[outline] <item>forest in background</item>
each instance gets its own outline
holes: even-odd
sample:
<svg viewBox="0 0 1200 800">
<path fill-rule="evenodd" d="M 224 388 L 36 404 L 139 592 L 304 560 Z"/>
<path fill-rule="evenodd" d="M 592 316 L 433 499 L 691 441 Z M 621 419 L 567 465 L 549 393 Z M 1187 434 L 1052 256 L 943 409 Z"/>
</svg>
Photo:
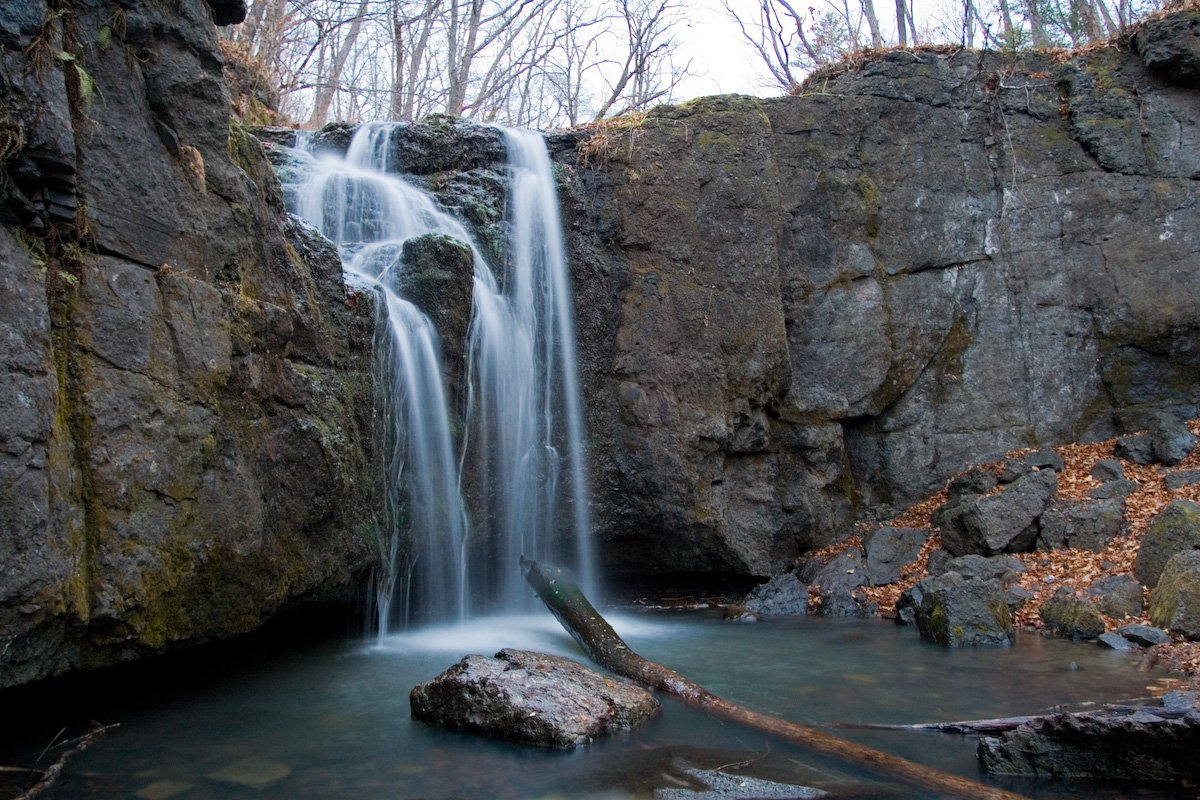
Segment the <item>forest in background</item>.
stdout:
<svg viewBox="0 0 1200 800">
<path fill-rule="evenodd" d="M 438 112 L 533 129 L 567 127 L 639 111 L 677 99 L 679 83 L 697 67 L 682 51 L 680 33 L 699 8 L 686 0 L 250 0 L 246 22 L 224 30 L 226 51 L 263 67 L 285 118 L 312 129 L 329 121 L 416 120 Z M 1162 0 L 887 0 L 809 0 L 715 0 L 735 46 L 744 48 L 761 76 L 762 94 L 795 92 L 810 71 L 859 51 L 897 46 L 954 45 L 1005 50 L 1081 46 L 1109 39 L 1162 6 Z"/>
</svg>

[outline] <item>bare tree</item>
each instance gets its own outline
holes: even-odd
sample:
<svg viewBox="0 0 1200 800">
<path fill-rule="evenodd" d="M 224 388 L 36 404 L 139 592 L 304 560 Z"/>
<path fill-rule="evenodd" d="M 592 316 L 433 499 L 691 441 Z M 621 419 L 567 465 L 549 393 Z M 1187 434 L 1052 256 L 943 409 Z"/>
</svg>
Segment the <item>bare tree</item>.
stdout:
<svg viewBox="0 0 1200 800">
<path fill-rule="evenodd" d="M 669 29 L 679 21 L 682 4 L 674 0 L 617 0 L 619 24 L 624 28 L 623 53 L 618 70 L 609 82 L 610 91 L 593 116 L 598 120 L 618 109 L 617 116 L 648 107 L 654 102 L 666 99 L 687 71 L 687 66 L 680 67 L 672 61 L 678 49 L 678 44 Z"/>
</svg>

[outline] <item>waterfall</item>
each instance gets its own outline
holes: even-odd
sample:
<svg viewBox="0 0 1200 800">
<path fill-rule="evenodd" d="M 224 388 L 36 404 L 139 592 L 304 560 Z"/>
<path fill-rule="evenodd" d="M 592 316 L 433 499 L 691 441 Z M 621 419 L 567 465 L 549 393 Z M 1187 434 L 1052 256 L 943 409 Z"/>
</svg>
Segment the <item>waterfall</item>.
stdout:
<svg viewBox="0 0 1200 800">
<path fill-rule="evenodd" d="M 339 246 L 348 281 L 377 295 L 376 372 L 386 464 L 386 520 L 379 542 L 381 568 L 374 589 L 379 634 L 402 624 L 455 621 L 473 615 L 520 610 L 532 602 L 516 566 L 520 555 L 573 567 L 582 585 L 594 590 L 584 436 L 566 258 L 552 168 L 543 140 L 534 132 L 504 131 L 508 154 L 508 238 L 501 276 L 493 271 L 468 229 L 425 191 L 392 170 L 388 146 L 396 124 L 370 124 L 357 130 L 345 157 L 298 152 L 305 180 L 288 191 L 295 211 Z M 467 345 L 467 401 L 460 440 L 456 441 L 444 386 L 438 334 L 423 313 L 402 296 L 403 242 L 426 233 L 444 234 L 470 246 L 473 256 L 472 312 Z"/>
<path fill-rule="evenodd" d="M 588 592 L 596 589 L 591 549 L 582 416 L 566 256 L 553 172 L 544 142 L 535 132 L 506 130 L 509 182 L 509 228 L 506 279 L 503 292 L 490 271 L 477 272 L 470 343 L 472 390 L 469 406 L 476 472 L 490 507 L 480 522 L 488 539 L 494 542 L 491 583 L 507 609 L 533 604 L 519 572 L 511 567 L 522 556 L 574 565 L 578 579 Z M 563 530 L 569 531 L 571 552 L 566 552 L 555 537 Z"/>
</svg>

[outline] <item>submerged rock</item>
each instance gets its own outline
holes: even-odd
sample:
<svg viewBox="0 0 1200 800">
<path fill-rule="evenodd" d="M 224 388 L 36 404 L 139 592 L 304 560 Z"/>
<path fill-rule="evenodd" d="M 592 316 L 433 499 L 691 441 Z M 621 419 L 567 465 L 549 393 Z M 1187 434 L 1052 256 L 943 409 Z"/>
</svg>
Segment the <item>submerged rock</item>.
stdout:
<svg viewBox="0 0 1200 800">
<path fill-rule="evenodd" d="M 718 770 L 703 770 L 678 761 L 674 766 L 676 770 L 698 785 L 694 788 L 675 787 L 655 789 L 653 796 L 654 800 L 804 800 L 828 796 L 827 792 L 818 789 L 792 784 L 787 784 L 746 776 L 731 774 Z"/>
<path fill-rule="evenodd" d="M 409 695 L 413 717 L 431 724 L 544 746 L 568 749 L 587 743 L 600 736 L 636 727 L 659 711 L 659 703 L 649 692 L 622 678 L 604 676 L 566 658 L 520 650 L 504 649 L 491 658 L 472 654 L 427 683 L 414 687 Z"/>
</svg>

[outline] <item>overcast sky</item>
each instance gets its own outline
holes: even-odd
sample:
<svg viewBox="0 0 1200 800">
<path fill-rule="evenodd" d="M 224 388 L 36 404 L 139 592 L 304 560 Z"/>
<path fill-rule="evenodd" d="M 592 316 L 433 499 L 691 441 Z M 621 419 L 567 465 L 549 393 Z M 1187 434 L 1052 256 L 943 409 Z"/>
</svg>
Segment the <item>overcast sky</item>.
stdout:
<svg viewBox="0 0 1200 800">
<path fill-rule="evenodd" d="M 690 23 L 686 28 L 675 31 L 680 39 L 684 56 L 692 59 L 692 71 L 695 75 L 686 79 L 677 89 L 677 100 L 683 100 L 699 96 L 724 93 L 741 93 L 759 96 L 779 94 L 778 90 L 772 88 L 760 77 L 766 70 L 756 65 L 757 55 L 743 39 L 736 25 L 725 13 L 719 0 L 691 0 L 688 4 Z"/>
</svg>

